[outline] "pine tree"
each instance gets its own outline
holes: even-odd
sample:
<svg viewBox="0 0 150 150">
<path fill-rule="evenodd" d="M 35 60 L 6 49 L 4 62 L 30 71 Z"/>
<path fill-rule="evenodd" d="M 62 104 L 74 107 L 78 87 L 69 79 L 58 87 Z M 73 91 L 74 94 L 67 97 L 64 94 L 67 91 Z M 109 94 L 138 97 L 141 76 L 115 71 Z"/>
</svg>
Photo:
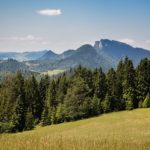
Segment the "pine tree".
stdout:
<svg viewBox="0 0 150 150">
<path fill-rule="evenodd" d="M 117 81 L 116 77 L 116 73 L 114 69 L 112 68 L 108 71 L 107 76 L 107 93 L 112 96 L 117 97 L 116 92 L 117 90 L 116 79 Z"/>
<path fill-rule="evenodd" d="M 41 116 L 41 125 L 44 126 L 51 124 L 54 124 L 55 122 L 55 112 L 56 114 L 55 110 L 57 105 L 56 98 L 56 85 L 54 80 L 51 81 L 53 82 L 50 82 L 49 86 L 46 93 L 46 97 L 45 104 L 42 115 Z"/>
<path fill-rule="evenodd" d="M 100 69 L 99 69 L 95 69 L 93 75 L 93 88 L 94 92 L 93 92 L 95 96 L 97 96 L 100 100 L 101 102 L 105 97 L 107 89 L 106 79 L 105 75 L 100 67 Z"/>
<path fill-rule="evenodd" d="M 56 85 L 54 79 L 50 84 L 47 91 L 46 99 L 47 103 L 49 106 L 47 106 L 51 108 L 56 107 L 57 103 L 56 98 Z"/>
<path fill-rule="evenodd" d="M 25 115 L 26 109 L 25 100 L 24 85 L 24 79 L 21 73 L 19 72 L 17 72 L 13 80 L 12 89 L 12 94 L 13 94 L 11 98 L 14 98 L 15 99 L 15 103 L 12 119 L 13 124 L 15 128 L 14 127 L 14 131 L 23 131 L 25 124 Z"/>
<path fill-rule="evenodd" d="M 117 80 L 116 81 L 116 94 L 117 98 L 121 100 L 122 98 L 123 100 L 123 87 L 124 73 L 124 67 L 123 60 L 121 59 L 117 67 L 116 76 Z"/>
<path fill-rule="evenodd" d="M 55 118 L 56 116 L 56 123 L 60 123 L 64 122 L 64 114 L 63 110 L 64 112 L 63 104 L 59 103 L 58 107 L 57 105 L 56 113 Z"/>
<path fill-rule="evenodd" d="M 127 93 L 122 96 L 125 98 L 126 102 L 126 110 L 132 110 L 134 107 L 133 101 L 134 97 L 134 92 L 132 88 L 128 88 L 128 91 L 126 92 Z"/>
<path fill-rule="evenodd" d="M 41 114 L 43 111 L 46 98 L 46 95 L 48 88 L 50 80 L 48 75 L 45 75 L 45 76 L 41 78 L 39 85 L 39 90 L 38 88 L 39 94 L 39 100 L 41 105 L 39 106 L 41 107 L 40 112 L 40 117 L 41 115 Z"/>
<path fill-rule="evenodd" d="M 145 96 L 150 90 L 150 62 L 147 58 L 143 58 L 145 59 L 142 59 L 137 67 L 136 71 L 137 81 L 137 98 L 140 104 L 139 104 L 140 107 L 142 105 L 140 105 L 144 100 Z"/>
<path fill-rule="evenodd" d="M 33 75 L 26 81 L 25 88 L 26 97 L 27 105 L 27 106 L 30 110 L 31 108 L 32 113 L 34 117 L 34 119 L 35 119 L 39 120 L 41 116 L 42 110 L 42 105 L 40 100 L 39 97 L 38 84 L 34 76 Z"/>
<path fill-rule="evenodd" d="M 95 94 L 94 96 L 91 100 L 91 115 L 94 116 L 102 113 L 102 107 L 100 101 L 100 100 Z"/>
<path fill-rule="evenodd" d="M 56 124 L 56 109 L 57 108 L 53 107 L 51 109 L 51 124 Z"/>
<path fill-rule="evenodd" d="M 30 130 L 34 128 L 34 118 L 32 112 L 28 110 L 26 114 L 25 121 L 25 130 Z"/>
<path fill-rule="evenodd" d="M 123 97 L 126 102 L 126 109 L 130 109 L 137 108 L 138 106 L 138 101 L 136 99 L 136 89 L 135 82 L 136 84 L 135 76 L 135 72 L 132 61 L 127 58 L 129 57 L 126 57 L 124 63 L 124 73 L 123 88 Z"/>
<path fill-rule="evenodd" d="M 51 116 L 49 108 L 46 106 L 45 106 L 41 116 L 41 123 L 39 123 L 43 126 L 46 126 L 51 124 Z"/>
<path fill-rule="evenodd" d="M 18 96 L 16 105 L 13 116 L 12 120 L 14 127 L 14 131 L 17 131 L 15 132 L 19 131 L 20 132 L 21 130 L 22 132 L 25 127 L 25 111 L 24 107 L 25 107 L 23 100 L 21 97 L 22 96 Z"/>
<path fill-rule="evenodd" d="M 65 96 L 64 107 L 65 119 L 69 121 L 71 120 L 75 120 L 80 119 L 86 117 L 87 110 L 84 109 L 83 105 L 85 105 L 89 99 L 88 100 L 89 94 L 89 88 L 88 86 L 81 77 L 79 77 L 74 79 L 72 87 L 71 87 L 68 89 L 66 97 Z"/>
<path fill-rule="evenodd" d="M 111 106 L 111 111 L 116 111 L 124 109 L 124 104 L 123 104 L 124 102 L 122 100 L 122 95 L 119 94 L 118 96 L 118 93 L 119 91 L 117 86 L 119 86 L 119 81 L 117 84 L 117 76 L 115 70 L 112 68 L 108 71 L 107 76 L 107 91 L 108 95 L 112 97 L 111 100 L 112 102 L 110 108 Z M 120 85 L 122 84 L 120 81 Z M 122 89 L 120 92 L 122 93 Z"/>
<path fill-rule="evenodd" d="M 57 82 L 56 86 L 57 84 L 56 92 L 56 101 L 58 102 L 56 102 L 59 106 L 59 103 L 63 103 L 65 96 L 67 92 L 68 83 L 67 82 L 66 76 L 64 73 L 64 75 L 60 77 L 57 81 Z"/>
<path fill-rule="evenodd" d="M 150 107 L 150 94 L 148 93 L 143 103 L 143 107 L 146 108 Z"/>
<path fill-rule="evenodd" d="M 103 112 L 106 113 L 111 112 L 111 103 L 112 97 L 111 96 L 107 94 L 103 102 L 102 101 Z"/>
</svg>

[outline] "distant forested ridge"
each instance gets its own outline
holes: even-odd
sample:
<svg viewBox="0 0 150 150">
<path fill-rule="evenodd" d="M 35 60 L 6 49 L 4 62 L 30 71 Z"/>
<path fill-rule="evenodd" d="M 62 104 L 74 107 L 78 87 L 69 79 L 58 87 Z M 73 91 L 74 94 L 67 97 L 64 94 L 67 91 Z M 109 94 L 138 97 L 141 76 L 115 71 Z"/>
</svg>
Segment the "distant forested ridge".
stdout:
<svg viewBox="0 0 150 150">
<path fill-rule="evenodd" d="M 42 126 L 61 123 L 69 121 L 73 121 L 115 111 L 130 110 L 143 107 L 145 108 L 150 107 L 150 60 L 147 58 L 142 59 L 135 69 L 132 62 L 127 56 L 125 59 L 120 61 L 118 65 L 116 70 L 112 68 L 105 74 L 101 68 L 93 69 L 88 69 L 84 67 L 80 66 L 70 71 L 69 75 L 65 73 L 55 79 L 50 79 L 47 75 L 43 77 L 38 82 L 33 75 L 26 79 L 19 71 L 13 76 L 5 79 L 0 85 L 0 132 L 19 132 L 32 129 L 38 124 Z"/>
</svg>

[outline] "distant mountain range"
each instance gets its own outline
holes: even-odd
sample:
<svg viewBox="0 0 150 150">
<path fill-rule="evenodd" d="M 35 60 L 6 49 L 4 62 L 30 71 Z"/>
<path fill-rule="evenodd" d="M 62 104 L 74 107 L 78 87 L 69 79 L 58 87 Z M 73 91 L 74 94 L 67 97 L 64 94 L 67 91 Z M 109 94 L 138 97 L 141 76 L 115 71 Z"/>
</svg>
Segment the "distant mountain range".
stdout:
<svg viewBox="0 0 150 150">
<path fill-rule="evenodd" d="M 48 50 L 44 50 L 42 51 L 24 52 L 20 53 L 22 52 L 18 53 L 20 52 L 0 52 L 0 60 L 6 60 L 12 58 L 10 59 L 14 59 L 18 61 L 23 61 L 34 60 L 38 59 L 38 58 L 43 56 L 47 51 L 48 53 Z"/>
<path fill-rule="evenodd" d="M 75 67 L 80 64 L 87 67 L 92 68 L 101 67 L 105 71 L 112 67 L 116 67 L 116 66 L 120 59 L 125 57 L 127 56 L 131 59 L 133 60 L 135 66 L 137 65 L 142 58 L 146 57 L 150 58 L 150 51 L 140 48 L 135 48 L 127 44 L 117 41 L 105 39 L 101 39 L 103 40 L 98 41 L 97 40 L 93 46 L 88 44 L 82 46 L 76 50 L 72 50 L 72 49 L 66 51 L 61 54 L 57 54 L 50 50 L 46 50 L 37 52 L 26 52 L 22 53 L 8 52 L 4 53 L 0 52 L 0 60 L 1 58 L 0 64 L 1 72 L 5 67 L 5 71 L 7 70 L 11 70 L 12 68 L 19 70 L 20 70 L 20 67 L 31 71 L 44 72 L 50 70 L 67 70 L 71 68 Z M 17 63 L 13 61 L 14 67 L 10 66 L 8 68 L 8 62 L 6 61 L 9 57 L 10 58 L 23 62 L 17 62 L 21 65 L 14 63 Z"/>
</svg>

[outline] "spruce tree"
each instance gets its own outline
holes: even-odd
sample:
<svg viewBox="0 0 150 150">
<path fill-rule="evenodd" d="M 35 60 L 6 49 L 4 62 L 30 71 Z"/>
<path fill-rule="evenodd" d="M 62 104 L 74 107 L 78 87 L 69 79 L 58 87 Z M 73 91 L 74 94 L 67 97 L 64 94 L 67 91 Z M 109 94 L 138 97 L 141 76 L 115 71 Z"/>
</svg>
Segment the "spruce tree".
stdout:
<svg viewBox="0 0 150 150">
<path fill-rule="evenodd" d="M 40 122 L 41 126 L 46 126 L 51 124 L 51 116 L 49 108 L 46 106 L 45 106 L 41 116 L 41 124 Z"/>
<path fill-rule="evenodd" d="M 41 115 L 41 114 L 43 111 L 46 98 L 46 95 L 48 88 L 50 80 L 48 75 L 44 75 L 46 76 L 42 77 L 39 83 L 39 87 L 38 92 L 39 90 L 39 95 L 40 109 L 40 117 Z"/>
<path fill-rule="evenodd" d="M 93 91 L 94 94 L 93 95 L 97 96 L 100 100 L 101 102 L 105 97 L 107 89 L 106 79 L 105 75 L 102 70 L 101 68 L 99 69 L 95 69 L 93 73 L 93 89 L 94 93 Z"/>
<path fill-rule="evenodd" d="M 30 110 L 31 108 L 32 113 L 34 117 L 34 119 L 35 119 L 39 120 L 41 116 L 42 111 L 42 107 L 41 100 L 39 98 L 38 84 L 33 74 L 26 82 L 25 87 L 26 98 L 27 104 L 27 106 Z"/>
<path fill-rule="evenodd" d="M 88 103 L 89 99 L 88 100 L 89 94 L 89 88 L 87 84 L 85 82 L 81 77 L 78 77 L 74 79 L 72 86 L 68 89 L 66 97 L 65 96 L 64 107 L 65 119 L 69 121 L 71 120 L 75 120 L 80 119 L 86 117 L 87 110 L 84 109 L 84 105 L 86 105 Z"/>
<path fill-rule="evenodd" d="M 112 98 L 109 94 L 107 94 L 103 102 L 102 101 L 103 112 L 106 113 L 111 112 L 111 108 Z"/>
<path fill-rule="evenodd" d="M 111 104 L 110 108 L 111 106 L 111 111 L 115 111 L 122 110 L 124 108 L 122 98 L 123 97 L 119 94 L 118 96 L 118 87 L 116 86 L 119 86 L 119 81 L 117 84 L 117 76 L 115 70 L 112 68 L 108 71 L 107 76 L 107 94 L 112 97 L 111 100 L 112 101 Z M 119 91 L 122 93 L 122 90 Z M 122 84 L 120 81 L 120 85 Z"/>
<path fill-rule="evenodd" d="M 122 59 L 121 59 L 117 67 L 116 74 L 116 79 L 117 77 L 116 84 L 116 94 L 117 98 L 121 100 L 122 98 L 123 100 L 123 87 L 124 73 L 124 64 Z"/>
<path fill-rule="evenodd" d="M 124 61 L 124 73 L 123 88 L 123 97 L 126 102 L 126 109 L 130 109 L 137 108 L 138 106 L 138 101 L 136 99 L 136 87 L 135 72 L 134 67 L 132 61 L 127 58 L 129 57 L 126 57 Z"/>
<path fill-rule="evenodd" d="M 14 113 L 12 117 L 12 122 L 14 126 L 14 130 L 15 132 L 19 131 L 19 132 L 24 130 L 25 126 L 25 106 L 22 98 L 20 97 L 22 96 L 18 96 L 15 108 Z"/>
<path fill-rule="evenodd" d="M 102 105 L 101 107 L 102 103 L 101 105 L 100 100 L 95 94 L 94 96 L 91 100 L 91 115 L 94 116 L 102 113 Z"/>
<path fill-rule="evenodd" d="M 143 108 L 149 108 L 150 106 L 150 94 L 148 93 L 144 101 L 143 102 Z"/>
<path fill-rule="evenodd" d="M 134 109 L 133 98 L 134 100 L 134 92 L 132 88 L 128 88 L 128 91 L 122 96 L 125 98 L 126 102 L 126 110 L 130 110 Z"/>
<path fill-rule="evenodd" d="M 64 112 L 63 104 L 59 103 L 58 107 L 57 105 L 56 113 L 55 118 L 56 116 L 56 123 L 60 123 L 64 122 L 64 114 L 63 110 Z"/>
<path fill-rule="evenodd" d="M 67 92 L 68 83 L 67 82 L 66 75 L 65 74 L 59 78 L 57 82 L 56 97 L 56 102 L 59 106 L 59 103 L 63 103 L 65 96 Z"/>
<path fill-rule="evenodd" d="M 56 107 L 57 103 L 56 98 L 56 85 L 54 80 L 53 79 L 49 86 L 47 91 L 46 98 L 47 103 L 49 106 L 47 107 L 54 108 L 52 107 Z"/>
<path fill-rule="evenodd" d="M 137 98 L 140 104 L 139 104 L 140 107 L 142 105 L 140 105 L 144 100 L 145 99 L 145 95 L 150 91 L 150 62 L 147 58 L 143 58 L 145 59 L 142 59 L 136 69 L 137 85 Z"/>
<path fill-rule="evenodd" d="M 32 112 L 28 110 L 25 117 L 25 130 L 30 130 L 34 128 L 34 118 Z"/>
</svg>

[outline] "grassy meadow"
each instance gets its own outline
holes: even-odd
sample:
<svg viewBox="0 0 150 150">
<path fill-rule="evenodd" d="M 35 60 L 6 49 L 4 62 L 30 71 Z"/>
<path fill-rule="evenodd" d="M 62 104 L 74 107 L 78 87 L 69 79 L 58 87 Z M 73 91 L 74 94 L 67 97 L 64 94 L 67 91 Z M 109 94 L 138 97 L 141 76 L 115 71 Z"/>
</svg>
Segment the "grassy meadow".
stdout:
<svg viewBox="0 0 150 150">
<path fill-rule="evenodd" d="M 54 125 L 46 127 L 38 127 L 34 130 L 21 133 L 13 134 L 0 134 L 0 150 L 149 150 L 150 148 L 150 109 L 136 109 L 138 110 L 128 111 L 116 112 L 108 114 L 101 115 L 101 116 L 89 119 L 74 122 L 59 124 L 61 125 Z"/>
<path fill-rule="evenodd" d="M 52 76 L 60 74 L 66 71 L 64 70 L 50 70 L 46 72 L 44 72 L 41 74 Z"/>
</svg>

